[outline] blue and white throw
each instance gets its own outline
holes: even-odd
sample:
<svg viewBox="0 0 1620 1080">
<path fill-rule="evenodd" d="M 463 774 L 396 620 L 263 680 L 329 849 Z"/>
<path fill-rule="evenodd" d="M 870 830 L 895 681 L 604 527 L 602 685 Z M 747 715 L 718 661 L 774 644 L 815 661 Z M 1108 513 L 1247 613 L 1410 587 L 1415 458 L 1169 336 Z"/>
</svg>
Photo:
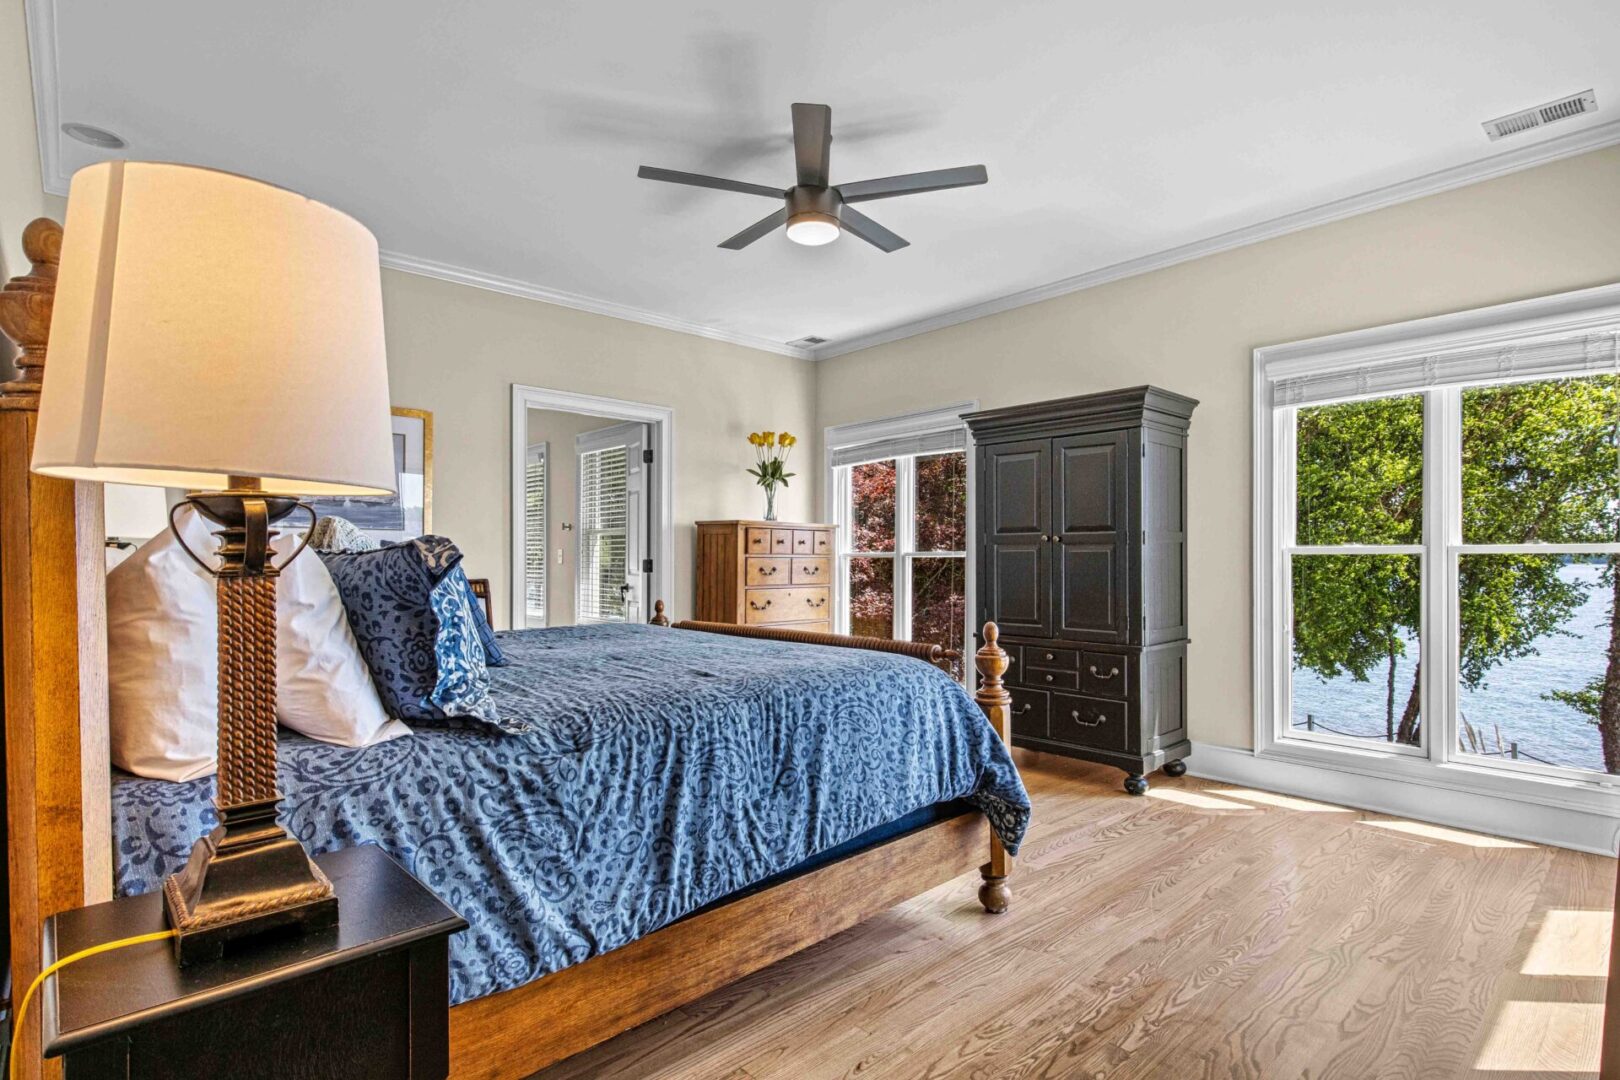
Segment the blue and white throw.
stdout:
<svg viewBox="0 0 1620 1080">
<path fill-rule="evenodd" d="M 282 732 L 279 772 L 283 822 L 314 852 L 374 842 L 398 859 L 472 924 L 451 940 L 452 999 L 457 1002 L 508 989 L 623 945 L 718 900 L 923 808 L 962 799 L 983 810 L 1009 850 L 1015 853 L 1029 820 L 1029 800 L 1006 748 L 962 686 L 922 661 L 891 654 L 784 643 L 634 625 L 598 625 L 500 634 L 511 665 L 488 672 L 499 709 L 532 729 L 516 736 L 479 723 L 449 721 L 367 749 L 341 748 Z M 214 824 L 213 779 L 174 784 L 119 775 L 112 786 L 117 894 L 148 892 L 182 865 L 194 840 Z"/>
</svg>

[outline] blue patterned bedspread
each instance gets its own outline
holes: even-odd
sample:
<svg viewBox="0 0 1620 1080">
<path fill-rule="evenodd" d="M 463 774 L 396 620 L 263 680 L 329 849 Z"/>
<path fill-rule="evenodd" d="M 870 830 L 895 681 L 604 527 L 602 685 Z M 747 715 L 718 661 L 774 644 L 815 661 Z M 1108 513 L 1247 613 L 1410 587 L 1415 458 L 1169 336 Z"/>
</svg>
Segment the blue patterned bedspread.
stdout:
<svg viewBox="0 0 1620 1080">
<path fill-rule="evenodd" d="M 374 842 L 400 860 L 472 924 L 451 941 L 452 1000 L 458 1002 L 512 987 L 628 943 L 707 904 L 920 808 L 962 797 L 983 810 L 1009 849 L 1015 852 L 1029 818 L 1028 797 L 1006 749 L 963 688 L 924 662 L 889 654 L 772 642 L 634 625 L 604 625 L 503 633 L 499 639 L 511 665 L 490 670 L 500 710 L 535 724 L 531 734 L 507 735 L 472 721 L 416 725 L 412 736 L 364 749 L 340 748 L 282 731 L 279 767 L 285 825 L 315 852 Z M 117 775 L 112 788 L 117 894 L 145 893 L 181 866 L 195 838 L 215 824 L 213 778 L 180 784 Z"/>
</svg>

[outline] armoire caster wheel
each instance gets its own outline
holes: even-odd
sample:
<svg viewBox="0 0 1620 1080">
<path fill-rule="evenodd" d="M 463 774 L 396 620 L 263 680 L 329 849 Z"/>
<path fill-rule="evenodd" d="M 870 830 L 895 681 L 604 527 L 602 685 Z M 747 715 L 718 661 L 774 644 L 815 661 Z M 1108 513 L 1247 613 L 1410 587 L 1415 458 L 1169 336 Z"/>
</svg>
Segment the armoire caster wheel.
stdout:
<svg viewBox="0 0 1620 1080">
<path fill-rule="evenodd" d="M 1133 774 L 1126 777 L 1123 785 L 1126 792 L 1135 796 L 1145 795 L 1149 788 L 1148 782 L 1144 776 Z"/>
<path fill-rule="evenodd" d="M 1187 770 L 1187 766 L 1183 760 L 1172 760 L 1165 763 L 1163 770 L 1166 776 L 1173 778 L 1183 776 Z"/>
</svg>

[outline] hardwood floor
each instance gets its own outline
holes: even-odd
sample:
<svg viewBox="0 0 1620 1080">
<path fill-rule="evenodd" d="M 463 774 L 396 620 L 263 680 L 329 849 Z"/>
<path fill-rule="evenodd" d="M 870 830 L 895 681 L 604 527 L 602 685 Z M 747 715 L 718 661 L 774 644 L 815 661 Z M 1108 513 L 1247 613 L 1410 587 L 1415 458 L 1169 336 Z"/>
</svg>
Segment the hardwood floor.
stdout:
<svg viewBox="0 0 1620 1080">
<path fill-rule="evenodd" d="M 1596 1076 L 1615 865 L 1611 859 L 1492 838 L 1199 780 L 1156 777 L 1148 798 L 1125 796 L 1116 770 L 1019 751 L 1036 810 L 1032 830 L 1015 872 L 1013 908 L 1004 916 L 986 916 L 975 899 L 976 875 L 949 883 L 764 971 L 539 1074 L 540 1078 L 719 1078 L 723 1080 L 816 1080 L 859 1077 L 1364 1078 L 1539 1080 Z"/>
</svg>

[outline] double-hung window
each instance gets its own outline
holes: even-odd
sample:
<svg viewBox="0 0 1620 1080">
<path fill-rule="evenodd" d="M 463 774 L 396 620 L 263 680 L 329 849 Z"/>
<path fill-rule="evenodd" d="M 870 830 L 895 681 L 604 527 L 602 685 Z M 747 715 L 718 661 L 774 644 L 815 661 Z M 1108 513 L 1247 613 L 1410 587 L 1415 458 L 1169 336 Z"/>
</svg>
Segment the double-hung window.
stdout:
<svg viewBox="0 0 1620 1080">
<path fill-rule="evenodd" d="M 827 430 L 829 490 L 837 533 L 839 588 L 835 623 L 840 632 L 894 639 L 930 642 L 963 651 L 968 639 L 968 550 L 969 470 L 965 427 L 959 417 L 974 406 L 965 404 L 927 413 Z"/>
<path fill-rule="evenodd" d="M 1349 762 L 1413 777 L 1427 767 L 1446 769 L 1454 788 L 1482 777 L 1481 790 L 1538 781 L 1602 787 L 1620 772 L 1620 460 L 1620 294 L 1617 288 L 1256 351 L 1256 744 L 1260 753 Z"/>
</svg>

